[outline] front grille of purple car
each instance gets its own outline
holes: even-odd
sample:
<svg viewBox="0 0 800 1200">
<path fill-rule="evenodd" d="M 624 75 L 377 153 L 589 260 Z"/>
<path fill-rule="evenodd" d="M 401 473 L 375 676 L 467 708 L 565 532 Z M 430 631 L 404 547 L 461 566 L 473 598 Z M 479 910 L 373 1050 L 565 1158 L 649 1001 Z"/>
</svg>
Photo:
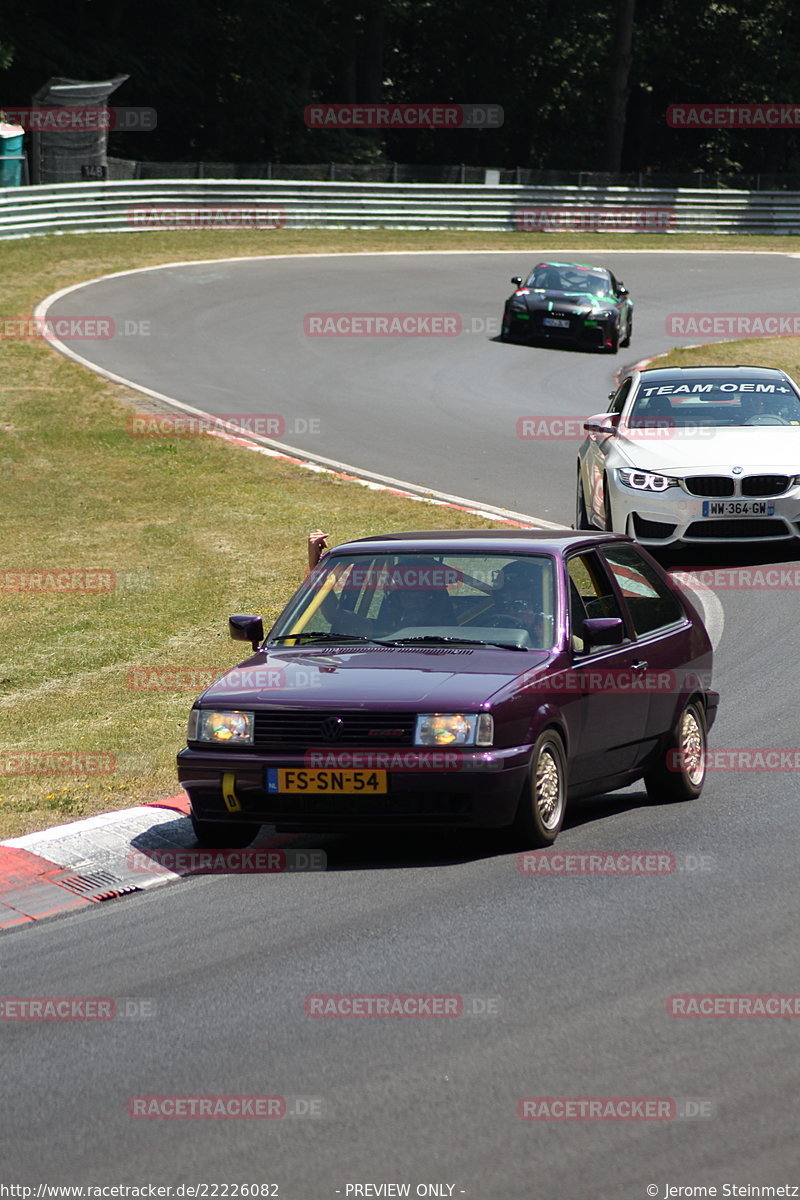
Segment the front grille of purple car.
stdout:
<svg viewBox="0 0 800 1200">
<path fill-rule="evenodd" d="M 274 710 L 256 711 L 253 747 L 260 750 L 338 746 L 357 746 L 362 747 L 412 745 L 414 736 L 415 714 L 377 711 L 333 711 Z"/>
</svg>

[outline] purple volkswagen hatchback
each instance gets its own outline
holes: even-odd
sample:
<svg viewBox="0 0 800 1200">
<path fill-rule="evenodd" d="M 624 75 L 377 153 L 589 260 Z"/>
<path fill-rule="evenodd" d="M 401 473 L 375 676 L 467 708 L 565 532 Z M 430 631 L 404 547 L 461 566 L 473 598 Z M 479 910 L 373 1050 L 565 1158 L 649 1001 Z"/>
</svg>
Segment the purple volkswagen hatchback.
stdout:
<svg viewBox="0 0 800 1200">
<path fill-rule="evenodd" d="M 663 801 L 697 798 L 704 783 L 706 736 L 716 714 L 719 694 L 710 689 L 712 647 L 699 613 L 651 557 L 628 538 L 597 532 L 506 530 L 413 532 L 365 538 L 339 545 L 322 558 L 264 638 L 262 618 L 243 614 L 229 618 L 232 637 L 252 644 L 254 654 L 203 691 L 190 712 L 187 745 L 177 756 L 179 777 L 191 800 L 192 820 L 199 843 L 211 847 L 247 845 L 266 822 L 282 830 L 338 830 L 360 827 L 511 827 L 525 846 L 551 845 L 562 826 L 568 798 L 601 793 L 643 780 L 650 796 Z"/>
</svg>

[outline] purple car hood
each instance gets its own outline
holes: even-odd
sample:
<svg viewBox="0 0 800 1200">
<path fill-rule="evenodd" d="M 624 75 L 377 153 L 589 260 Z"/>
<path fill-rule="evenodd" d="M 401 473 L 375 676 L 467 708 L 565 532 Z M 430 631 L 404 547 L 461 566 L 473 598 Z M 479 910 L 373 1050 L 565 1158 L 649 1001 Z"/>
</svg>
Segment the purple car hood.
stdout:
<svg viewBox="0 0 800 1200">
<path fill-rule="evenodd" d="M 548 651 L 522 651 L 474 647 L 359 647 L 351 648 L 297 648 L 261 651 L 218 679 L 200 696 L 201 705 L 246 709 L 251 706 L 312 707 L 326 708 L 375 706 L 384 710 L 426 707 L 453 710 L 479 706 L 519 676 L 553 659 Z"/>
</svg>

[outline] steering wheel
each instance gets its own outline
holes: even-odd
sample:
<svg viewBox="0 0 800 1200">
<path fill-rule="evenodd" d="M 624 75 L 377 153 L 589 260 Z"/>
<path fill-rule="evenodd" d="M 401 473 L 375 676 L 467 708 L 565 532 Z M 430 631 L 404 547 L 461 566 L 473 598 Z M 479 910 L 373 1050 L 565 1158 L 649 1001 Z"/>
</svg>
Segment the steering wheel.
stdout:
<svg viewBox="0 0 800 1200">
<path fill-rule="evenodd" d="M 785 426 L 790 423 L 782 417 L 776 414 L 755 414 L 744 421 L 744 426 L 753 426 L 757 425 L 770 426 Z"/>
<path fill-rule="evenodd" d="M 485 619 L 481 619 L 480 625 L 490 628 L 511 628 L 522 629 L 528 632 L 529 630 L 524 621 L 509 614 L 496 613 L 491 615 Z"/>
</svg>

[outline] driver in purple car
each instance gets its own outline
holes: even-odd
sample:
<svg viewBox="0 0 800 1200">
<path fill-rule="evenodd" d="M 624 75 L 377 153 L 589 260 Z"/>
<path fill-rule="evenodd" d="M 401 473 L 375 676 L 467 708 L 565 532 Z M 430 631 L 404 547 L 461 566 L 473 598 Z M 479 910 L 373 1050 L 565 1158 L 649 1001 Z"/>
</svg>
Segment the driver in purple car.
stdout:
<svg viewBox="0 0 800 1200">
<path fill-rule="evenodd" d="M 496 627 L 523 628 L 528 631 L 533 645 L 541 646 L 543 642 L 544 622 L 540 600 L 541 572 L 535 564 L 519 560 L 508 564 L 498 572 L 493 584 L 493 596 L 495 612 L 488 623 Z"/>
</svg>

